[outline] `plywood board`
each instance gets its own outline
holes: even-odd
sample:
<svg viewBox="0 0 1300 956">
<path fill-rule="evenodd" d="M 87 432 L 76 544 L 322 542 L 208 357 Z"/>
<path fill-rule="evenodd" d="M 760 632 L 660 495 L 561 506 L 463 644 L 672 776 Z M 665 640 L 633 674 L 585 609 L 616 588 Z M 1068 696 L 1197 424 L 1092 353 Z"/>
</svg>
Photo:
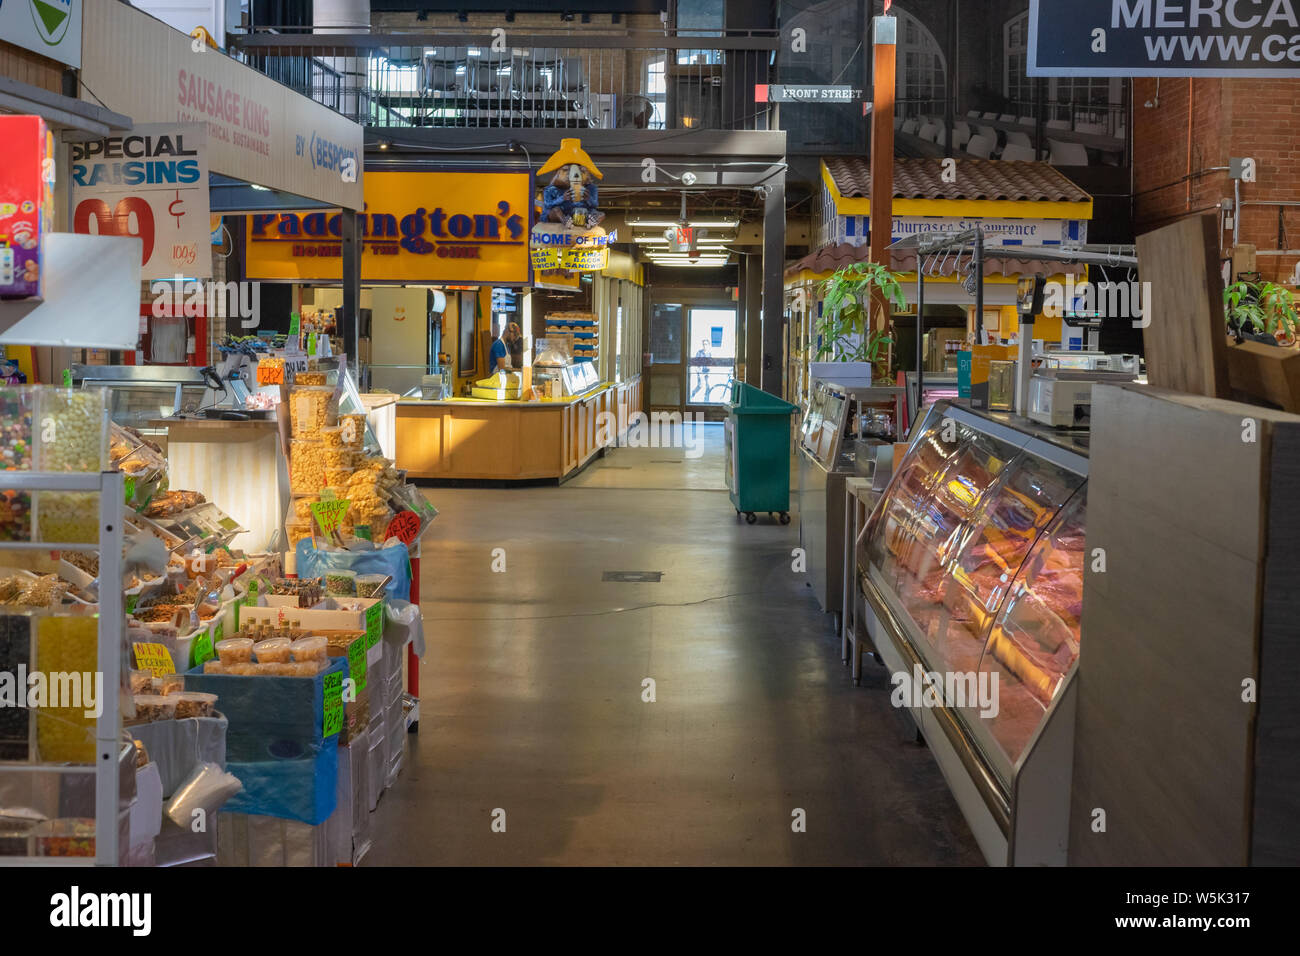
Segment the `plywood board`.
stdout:
<svg viewBox="0 0 1300 956">
<path fill-rule="evenodd" d="M 1231 397 L 1226 351 L 1225 326 L 1218 248 L 1218 218 L 1213 214 L 1188 218 L 1138 237 L 1137 246 L 1141 281 L 1150 283 L 1144 319 L 1150 322 L 1144 332 L 1149 384 L 1179 392 L 1222 398 Z"/>
<path fill-rule="evenodd" d="M 1241 700 L 1241 679 L 1257 673 L 1257 641 L 1264 544 L 1264 475 L 1272 413 L 1238 404 L 1131 386 L 1094 388 L 1087 538 L 1089 560 L 1104 548 L 1106 572 L 1089 572 L 1085 583 L 1068 859 L 1074 865 L 1242 865 L 1248 862 L 1255 706 Z M 1257 441 L 1244 441 L 1243 419 L 1257 421 Z M 1094 830 L 1097 809 L 1105 812 L 1105 832 Z"/>
</svg>

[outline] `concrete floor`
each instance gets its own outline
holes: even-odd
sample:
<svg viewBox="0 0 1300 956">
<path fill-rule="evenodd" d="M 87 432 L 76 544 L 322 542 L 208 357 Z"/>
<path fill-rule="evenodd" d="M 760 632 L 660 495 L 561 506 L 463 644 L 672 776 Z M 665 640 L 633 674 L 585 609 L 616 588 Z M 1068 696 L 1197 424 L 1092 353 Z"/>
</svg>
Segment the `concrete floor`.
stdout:
<svg viewBox="0 0 1300 956">
<path fill-rule="evenodd" d="M 420 733 L 408 737 L 407 764 L 373 816 L 375 844 L 364 865 L 709 865 L 982 864 L 982 858 L 930 754 L 891 704 L 885 670 L 865 662 L 863 687 L 854 687 L 840 658 L 839 641 L 790 559 L 798 527 L 738 522 L 722 488 L 721 426 L 704 426 L 705 454 L 686 460 L 681 449 L 617 449 L 561 488 L 424 490 L 441 513 L 423 548 L 421 592 L 429 650 L 422 666 Z M 663 571 L 661 583 L 602 583 L 606 571 Z M 506 572 L 491 571 L 494 548 L 505 549 Z M 806 812 L 806 833 L 791 832 L 795 809 Z M 492 832 L 493 811 L 505 810 L 506 833 Z M 644 679 L 654 680 L 655 702 L 643 702 Z"/>
</svg>

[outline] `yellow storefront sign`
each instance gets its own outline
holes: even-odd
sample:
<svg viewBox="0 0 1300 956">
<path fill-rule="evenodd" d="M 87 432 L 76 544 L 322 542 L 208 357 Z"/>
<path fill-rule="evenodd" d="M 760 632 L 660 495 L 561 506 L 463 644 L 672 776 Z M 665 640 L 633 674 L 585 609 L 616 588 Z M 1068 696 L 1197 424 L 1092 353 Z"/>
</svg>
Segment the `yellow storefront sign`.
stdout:
<svg viewBox="0 0 1300 956">
<path fill-rule="evenodd" d="M 366 172 L 364 177 L 365 211 L 358 214 L 363 241 L 362 282 L 442 282 L 466 284 L 527 284 L 529 280 L 529 212 L 532 200 L 531 176 L 526 172 Z M 247 270 L 248 278 L 306 281 L 342 281 L 340 213 L 334 211 L 248 215 Z"/>
</svg>

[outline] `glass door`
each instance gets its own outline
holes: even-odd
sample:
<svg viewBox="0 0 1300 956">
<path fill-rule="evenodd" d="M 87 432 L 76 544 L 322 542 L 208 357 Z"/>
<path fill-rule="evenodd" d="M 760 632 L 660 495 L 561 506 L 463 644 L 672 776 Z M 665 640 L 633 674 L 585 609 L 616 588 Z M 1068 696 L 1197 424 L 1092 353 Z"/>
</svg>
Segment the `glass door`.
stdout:
<svg viewBox="0 0 1300 956">
<path fill-rule="evenodd" d="M 730 401 L 730 383 L 736 373 L 736 312 L 735 308 L 691 307 L 688 311 L 688 345 L 690 349 L 690 358 L 688 362 L 688 391 L 686 404 L 692 406 L 721 406 Z"/>
</svg>

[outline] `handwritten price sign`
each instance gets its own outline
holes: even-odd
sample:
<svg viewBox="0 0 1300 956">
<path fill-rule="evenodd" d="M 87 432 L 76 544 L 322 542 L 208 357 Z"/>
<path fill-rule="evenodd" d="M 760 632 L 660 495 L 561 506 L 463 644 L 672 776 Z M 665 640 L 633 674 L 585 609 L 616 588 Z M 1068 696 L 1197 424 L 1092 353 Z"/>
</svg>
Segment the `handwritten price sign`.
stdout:
<svg viewBox="0 0 1300 956">
<path fill-rule="evenodd" d="M 335 499 L 316 502 L 311 505 L 310 509 L 323 535 L 328 536 L 338 528 L 347 512 L 350 505 L 350 499 Z"/>
<path fill-rule="evenodd" d="M 146 671 L 155 677 L 159 677 L 175 673 L 174 663 L 170 654 L 166 647 L 159 643 L 133 643 L 133 649 L 136 659 L 137 669 Z"/>
<path fill-rule="evenodd" d="M 391 520 L 386 531 L 386 540 L 396 537 L 408 546 L 415 540 L 419 533 L 421 524 L 419 516 L 414 511 L 402 511 Z"/>
</svg>

